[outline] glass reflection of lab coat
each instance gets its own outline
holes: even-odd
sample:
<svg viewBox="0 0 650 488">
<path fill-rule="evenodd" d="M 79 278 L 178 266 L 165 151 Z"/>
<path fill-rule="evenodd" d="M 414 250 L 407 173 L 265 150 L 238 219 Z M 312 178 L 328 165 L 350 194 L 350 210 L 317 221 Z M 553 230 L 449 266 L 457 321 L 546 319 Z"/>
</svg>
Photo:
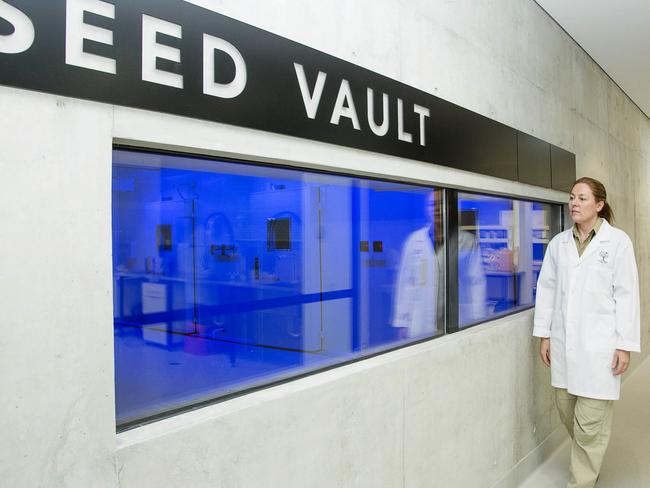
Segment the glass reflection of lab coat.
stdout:
<svg viewBox="0 0 650 488">
<path fill-rule="evenodd" d="M 463 326 L 478 321 L 486 317 L 487 284 L 481 256 L 480 246 L 474 234 L 461 230 L 459 234 L 458 259 L 458 289 L 459 311 L 459 326 Z"/>
<path fill-rule="evenodd" d="M 392 323 L 393 327 L 402 327 L 407 329 L 408 337 L 418 337 L 426 334 L 430 335 L 436 332 L 437 314 L 438 307 L 437 302 L 438 291 L 440 286 L 439 279 L 441 275 L 443 257 L 441 252 L 436 253 L 427 226 L 410 234 L 403 245 L 401 257 L 397 276 Z"/>
<path fill-rule="evenodd" d="M 407 329 L 409 337 L 432 335 L 442 332 L 445 300 L 444 285 L 444 258 L 443 245 L 435 249 L 427 226 L 410 234 L 403 246 L 397 277 L 392 322 L 393 327 L 402 327 Z M 459 324 L 465 324 L 479 320 L 485 315 L 486 283 L 479 246 L 473 234 L 461 230 L 459 237 Z"/>
</svg>

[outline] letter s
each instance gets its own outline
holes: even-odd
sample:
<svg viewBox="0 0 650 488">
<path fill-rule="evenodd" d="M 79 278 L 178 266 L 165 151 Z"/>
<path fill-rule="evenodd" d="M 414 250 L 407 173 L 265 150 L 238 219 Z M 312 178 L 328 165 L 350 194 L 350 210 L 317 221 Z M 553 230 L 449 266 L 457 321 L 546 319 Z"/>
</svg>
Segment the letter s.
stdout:
<svg viewBox="0 0 650 488">
<path fill-rule="evenodd" d="M 35 36 L 35 32 L 33 24 L 29 17 L 16 8 L 0 0 L 0 17 L 6 20 L 14 26 L 14 32 L 8 35 L 0 35 L 0 53 L 13 54 L 17 54 L 26 51 L 32 46 Z"/>
</svg>

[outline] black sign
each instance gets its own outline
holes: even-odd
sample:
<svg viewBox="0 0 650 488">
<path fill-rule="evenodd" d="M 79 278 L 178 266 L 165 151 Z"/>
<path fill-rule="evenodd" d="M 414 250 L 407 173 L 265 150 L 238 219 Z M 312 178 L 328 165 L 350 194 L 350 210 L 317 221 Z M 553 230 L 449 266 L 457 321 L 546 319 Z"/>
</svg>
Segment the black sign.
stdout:
<svg viewBox="0 0 650 488">
<path fill-rule="evenodd" d="M 178 0 L 8 0 L 0 2 L 0 84 L 197 118 L 290 135 L 439 164 L 517 180 L 522 161 L 517 152 L 517 131 L 436 97 L 334 57 L 200 7 Z M 542 172 L 551 175 L 550 149 Z"/>
</svg>

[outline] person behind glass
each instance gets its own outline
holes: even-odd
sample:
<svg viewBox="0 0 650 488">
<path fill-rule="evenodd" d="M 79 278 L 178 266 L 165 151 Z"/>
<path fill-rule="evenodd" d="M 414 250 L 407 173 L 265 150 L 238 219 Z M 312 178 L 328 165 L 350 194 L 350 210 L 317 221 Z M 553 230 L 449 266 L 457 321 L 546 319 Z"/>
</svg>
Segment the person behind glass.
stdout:
<svg viewBox="0 0 650 488">
<path fill-rule="evenodd" d="M 613 213 L 608 203 L 605 187 L 598 181 L 584 176 L 575 182 L 570 193 L 569 206 L 573 227 L 555 236 L 548 245 L 538 280 L 533 335 L 541 338 L 540 353 L 543 363 L 551 368 L 551 380 L 560 417 L 572 439 L 569 488 L 594 487 L 610 439 L 614 401 L 620 397 L 620 375 L 628 369 L 631 351 L 640 352 L 640 324 L 638 274 L 631 240 L 622 230 L 612 227 Z"/>
<path fill-rule="evenodd" d="M 442 217 L 442 190 L 433 190 L 426 195 L 425 211 L 430 223 L 410 234 L 404 242 L 397 275 L 392 324 L 399 339 L 436 335 L 443 331 L 445 304 L 445 287 L 444 280 L 445 258 L 443 242 Z M 474 235 L 465 231 L 459 231 L 458 260 L 464 264 L 459 267 L 459 312 L 461 324 L 477 320 L 484 316 L 486 290 L 485 279 L 479 247 Z"/>
</svg>

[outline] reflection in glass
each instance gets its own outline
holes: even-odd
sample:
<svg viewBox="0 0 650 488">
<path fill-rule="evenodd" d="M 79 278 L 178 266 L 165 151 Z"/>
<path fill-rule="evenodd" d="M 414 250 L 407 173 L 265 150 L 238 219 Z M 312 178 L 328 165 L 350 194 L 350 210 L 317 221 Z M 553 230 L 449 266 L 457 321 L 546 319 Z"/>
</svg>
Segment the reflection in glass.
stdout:
<svg viewBox="0 0 650 488">
<path fill-rule="evenodd" d="M 446 246 L 443 236 L 443 190 L 397 183 L 246 164 L 115 149 L 113 156 L 113 249 L 116 411 L 119 425 L 371 354 L 413 341 L 444 334 L 446 306 L 456 307 L 461 328 L 534 303 L 535 285 L 547 242 L 558 230 L 560 206 L 464 193 L 458 195 L 458 303 L 449 303 L 445 288 Z"/>
<path fill-rule="evenodd" d="M 245 164 L 115 149 L 113 171 L 113 244 L 116 404 L 118 425 L 389 348 L 406 341 L 442 333 L 444 302 L 440 192 L 417 186 Z"/>
<path fill-rule="evenodd" d="M 445 260 L 442 220 L 442 189 L 428 192 L 425 202 L 425 213 L 428 219 L 426 225 L 409 234 L 402 247 L 399 267 L 397 276 L 392 326 L 396 328 L 398 338 L 414 338 L 441 334 L 444 330 L 445 296 L 444 278 Z"/>
<path fill-rule="evenodd" d="M 459 323 L 461 327 L 524 307 L 533 306 L 536 283 L 546 246 L 552 236 L 559 231 L 559 208 L 551 205 L 505 198 L 465 193 L 460 193 L 458 199 L 459 223 Z M 466 251 L 470 248 L 478 249 L 478 253 Z"/>
</svg>

